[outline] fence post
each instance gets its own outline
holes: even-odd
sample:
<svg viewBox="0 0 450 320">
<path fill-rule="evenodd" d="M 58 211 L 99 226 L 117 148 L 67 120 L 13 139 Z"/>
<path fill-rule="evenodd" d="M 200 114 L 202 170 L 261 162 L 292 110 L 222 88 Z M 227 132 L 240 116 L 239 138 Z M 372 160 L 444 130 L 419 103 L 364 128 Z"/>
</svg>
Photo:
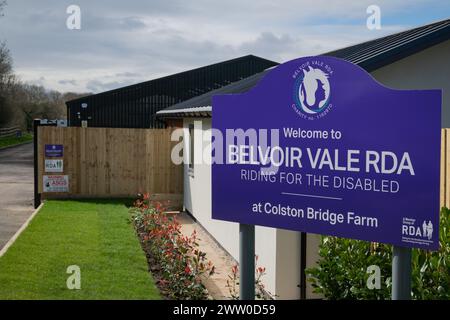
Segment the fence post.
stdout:
<svg viewBox="0 0 450 320">
<path fill-rule="evenodd" d="M 38 158 L 38 128 L 40 124 L 40 120 L 36 118 L 33 122 L 33 128 L 34 134 L 33 138 L 34 150 L 34 208 L 38 208 L 41 203 L 41 196 L 39 192 L 38 186 L 39 182 Z"/>
</svg>

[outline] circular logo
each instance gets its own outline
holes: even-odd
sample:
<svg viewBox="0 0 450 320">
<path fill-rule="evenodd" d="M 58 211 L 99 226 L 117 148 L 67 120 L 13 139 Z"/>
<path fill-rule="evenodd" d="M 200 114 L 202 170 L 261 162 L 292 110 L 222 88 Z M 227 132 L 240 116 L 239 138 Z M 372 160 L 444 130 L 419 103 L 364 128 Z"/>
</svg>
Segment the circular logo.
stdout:
<svg viewBox="0 0 450 320">
<path fill-rule="evenodd" d="M 294 89 L 294 99 L 296 108 L 305 116 L 311 119 L 317 118 L 318 115 L 329 109 L 331 106 L 330 102 L 329 104 L 331 87 L 330 89 L 329 75 L 326 71 L 317 66 L 308 65 L 305 68 L 301 68 L 297 74 Z"/>
</svg>

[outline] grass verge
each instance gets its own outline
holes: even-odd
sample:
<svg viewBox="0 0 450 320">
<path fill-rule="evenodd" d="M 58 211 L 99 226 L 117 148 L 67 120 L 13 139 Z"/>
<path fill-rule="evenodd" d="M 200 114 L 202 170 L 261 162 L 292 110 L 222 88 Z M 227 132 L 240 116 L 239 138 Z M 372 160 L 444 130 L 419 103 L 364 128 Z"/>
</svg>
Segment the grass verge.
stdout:
<svg viewBox="0 0 450 320">
<path fill-rule="evenodd" d="M 129 219 L 128 209 L 124 200 L 103 200 L 61 201 L 48 201 L 12 246 L 0 260 L 0 299 L 160 299 L 160 295 L 149 272 L 146 259 Z M 81 290 L 68 290 L 66 282 L 71 275 L 65 272 L 70 265 L 79 265 L 81 273 Z"/>
<path fill-rule="evenodd" d="M 27 133 L 23 133 L 23 134 L 20 138 L 13 136 L 0 138 L 0 149 L 11 146 L 16 145 L 22 144 L 27 142 L 31 142 L 33 140 L 33 136 L 31 134 Z"/>
</svg>

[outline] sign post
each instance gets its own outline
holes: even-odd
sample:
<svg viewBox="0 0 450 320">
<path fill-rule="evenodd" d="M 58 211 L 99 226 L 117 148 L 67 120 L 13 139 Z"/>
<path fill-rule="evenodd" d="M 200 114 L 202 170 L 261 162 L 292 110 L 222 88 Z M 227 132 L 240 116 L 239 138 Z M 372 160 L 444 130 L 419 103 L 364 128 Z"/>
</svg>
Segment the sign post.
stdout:
<svg viewBox="0 0 450 320">
<path fill-rule="evenodd" d="M 393 276 L 392 299 L 409 299 L 411 290 L 411 248 L 434 250 L 439 249 L 440 170 L 442 90 L 395 90 L 382 85 L 363 69 L 347 61 L 331 57 L 321 56 L 296 59 L 273 68 L 250 90 L 241 94 L 212 96 L 212 132 L 214 136 L 212 162 L 212 218 L 239 223 L 241 227 L 241 279 L 242 297 L 249 295 L 249 279 L 253 279 L 254 233 L 247 231 L 248 225 L 255 225 L 390 244 L 394 245 L 392 266 Z"/>
<path fill-rule="evenodd" d="M 393 246 L 392 273 L 392 300 L 411 300 L 411 248 L 402 247 L 398 246 Z"/>
<path fill-rule="evenodd" d="M 240 300 L 255 300 L 255 229 L 254 225 L 243 224 L 239 224 L 239 231 L 240 235 L 239 240 L 239 260 L 240 264 L 239 269 L 240 280 L 239 284 L 240 288 Z"/>
</svg>

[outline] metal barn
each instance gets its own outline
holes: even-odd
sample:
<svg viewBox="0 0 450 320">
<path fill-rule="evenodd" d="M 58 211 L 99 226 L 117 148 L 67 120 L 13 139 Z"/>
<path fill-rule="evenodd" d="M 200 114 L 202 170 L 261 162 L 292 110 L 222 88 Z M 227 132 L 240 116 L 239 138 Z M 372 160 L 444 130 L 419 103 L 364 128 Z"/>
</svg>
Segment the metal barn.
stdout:
<svg viewBox="0 0 450 320">
<path fill-rule="evenodd" d="M 67 119 L 70 126 L 106 127 L 125 128 L 158 128 L 165 127 L 165 123 L 158 119 L 155 114 L 159 111 L 173 105 L 227 85 L 263 71 L 278 64 L 275 62 L 251 55 L 242 57 L 183 72 L 176 74 L 140 83 L 97 94 L 87 96 L 66 102 L 67 108 Z"/>
</svg>

